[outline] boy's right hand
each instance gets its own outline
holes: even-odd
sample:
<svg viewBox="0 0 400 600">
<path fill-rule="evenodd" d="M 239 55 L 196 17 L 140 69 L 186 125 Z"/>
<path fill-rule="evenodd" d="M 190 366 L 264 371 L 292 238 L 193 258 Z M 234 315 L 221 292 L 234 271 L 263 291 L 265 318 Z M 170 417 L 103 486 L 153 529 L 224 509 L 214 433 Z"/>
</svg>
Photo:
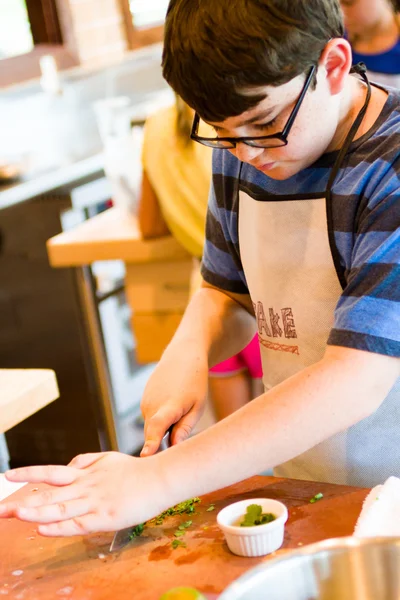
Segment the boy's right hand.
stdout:
<svg viewBox="0 0 400 600">
<path fill-rule="evenodd" d="M 149 456 L 155 454 L 164 435 L 170 427 L 174 425 L 170 441 L 174 445 L 187 439 L 204 411 L 208 384 L 208 365 L 206 357 L 201 359 L 196 352 L 191 352 L 188 345 L 178 345 L 174 348 L 169 347 L 154 371 L 147 384 L 141 404 L 141 408 L 145 421 L 145 443 L 140 456 Z"/>
</svg>

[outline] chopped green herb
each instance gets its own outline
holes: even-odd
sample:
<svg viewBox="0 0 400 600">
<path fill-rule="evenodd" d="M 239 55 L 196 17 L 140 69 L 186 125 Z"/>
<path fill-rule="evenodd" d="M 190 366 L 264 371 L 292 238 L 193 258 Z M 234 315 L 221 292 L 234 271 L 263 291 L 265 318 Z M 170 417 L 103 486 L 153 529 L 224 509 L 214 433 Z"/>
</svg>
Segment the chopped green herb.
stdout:
<svg viewBox="0 0 400 600">
<path fill-rule="evenodd" d="M 176 539 L 174 539 L 171 544 L 173 549 L 175 549 L 179 547 L 183 547 L 186 548 L 186 543 L 180 540 Z"/>
<path fill-rule="evenodd" d="M 180 530 L 182 530 L 186 529 L 192 525 L 193 521 L 189 520 L 190 521 L 187 521 L 178 526 L 179 531 Z"/>
<path fill-rule="evenodd" d="M 243 520 L 238 523 L 242 527 L 248 527 L 266 524 L 275 520 L 276 516 L 271 513 L 262 513 L 262 508 L 260 505 L 252 504 L 247 507 Z"/>
<path fill-rule="evenodd" d="M 215 506 L 216 505 L 212 504 L 206 509 L 206 512 L 210 512 L 214 510 L 215 510 Z"/>
<path fill-rule="evenodd" d="M 170 508 L 163 512 L 158 516 L 150 521 L 155 523 L 157 525 L 162 525 L 166 517 L 178 515 L 186 513 L 187 514 L 193 514 L 195 511 L 195 504 L 201 502 L 200 498 L 194 498 L 180 503 L 175 506 Z"/>
<path fill-rule="evenodd" d="M 309 502 L 312 503 L 314 503 L 323 498 L 323 494 L 321 493 L 316 494 L 313 498 L 311 498 Z"/>
<path fill-rule="evenodd" d="M 140 524 L 135 527 L 132 530 L 129 536 L 130 541 L 131 540 L 137 537 L 141 536 L 142 532 L 143 534 L 144 526 L 146 524 Z"/>
<path fill-rule="evenodd" d="M 183 530 L 179 530 L 179 529 L 175 531 L 174 534 L 175 537 L 180 537 L 185 535 L 185 531 Z"/>
</svg>

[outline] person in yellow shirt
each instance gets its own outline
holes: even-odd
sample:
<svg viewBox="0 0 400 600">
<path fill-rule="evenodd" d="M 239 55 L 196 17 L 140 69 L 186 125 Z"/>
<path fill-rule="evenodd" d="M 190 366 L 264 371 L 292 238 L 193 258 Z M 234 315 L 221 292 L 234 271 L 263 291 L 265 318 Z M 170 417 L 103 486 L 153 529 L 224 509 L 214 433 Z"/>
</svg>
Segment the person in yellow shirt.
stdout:
<svg viewBox="0 0 400 600">
<path fill-rule="evenodd" d="M 138 209 L 139 225 L 144 238 L 149 239 L 171 233 L 176 239 L 194 258 L 194 267 L 192 279 L 192 293 L 199 287 L 201 278 L 199 270 L 205 236 L 205 225 L 211 174 L 211 149 L 190 141 L 190 130 L 193 117 L 191 109 L 177 96 L 175 105 L 161 110 L 148 118 L 145 125 L 143 148 L 143 170 L 142 191 Z M 220 420 L 235 411 L 262 392 L 262 371 L 258 336 L 255 336 L 248 346 L 237 355 L 211 368 L 209 374 L 209 391 L 216 418 Z"/>
</svg>

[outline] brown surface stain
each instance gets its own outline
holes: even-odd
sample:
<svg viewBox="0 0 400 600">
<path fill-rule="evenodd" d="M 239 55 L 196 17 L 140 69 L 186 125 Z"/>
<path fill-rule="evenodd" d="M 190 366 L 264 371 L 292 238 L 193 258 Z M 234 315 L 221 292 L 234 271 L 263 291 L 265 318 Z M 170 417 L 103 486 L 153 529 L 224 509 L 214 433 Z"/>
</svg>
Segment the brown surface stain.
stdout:
<svg viewBox="0 0 400 600">
<path fill-rule="evenodd" d="M 197 550 L 181 556 L 177 557 L 174 561 L 176 565 L 191 564 L 195 562 L 200 558 L 206 554 L 200 550 Z"/>
<path fill-rule="evenodd" d="M 162 545 L 156 547 L 150 552 L 148 557 L 148 561 L 158 561 L 168 559 L 171 555 L 173 551 L 173 549 L 170 542 L 167 544 Z"/>
<path fill-rule="evenodd" d="M 193 538 L 198 539 L 210 539 L 215 540 L 219 538 L 223 539 L 223 535 L 219 528 L 213 527 L 208 527 L 206 530 L 202 529 L 197 533 L 193 535 Z"/>
<path fill-rule="evenodd" d="M 211 594 L 219 594 L 219 590 L 213 586 L 208 584 L 201 587 L 203 588 L 201 589 L 202 593 Z"/>
</svg>

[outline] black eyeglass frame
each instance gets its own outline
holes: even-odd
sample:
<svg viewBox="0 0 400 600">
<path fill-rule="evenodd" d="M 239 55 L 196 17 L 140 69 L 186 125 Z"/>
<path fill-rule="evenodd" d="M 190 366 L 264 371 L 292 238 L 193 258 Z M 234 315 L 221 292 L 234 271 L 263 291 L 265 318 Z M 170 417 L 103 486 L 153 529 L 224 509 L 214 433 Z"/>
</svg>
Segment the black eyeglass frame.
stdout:
<svg viewBox="0 0 400 600">
<path fill-rule="evenodd" d="M 237 143 L 243 143 L 251 147 L 270 148 L 282 147 L 288 145 L 288 136 L 307 92 L 318 66 L 313 65 L 310 70 L 307 76 L 301 92 L 294 106 L 282 131 L 277 133 L 265 136 L 247 137 L 217 137 L 213 138 L 198 136 L 197 134 L 200 118 L 196 111 L 190 136 L 192 140 L 207 146 L 220 149 L 231 149 L 236 147 Z M 272 146 L 260 146 L 251 142 L 256 141 L 267 140 L 272 139 L 280 140 L 281 144 Z M 217 142 L 230 142 L 233 146 L 218 146 Z"/>
</svg>

